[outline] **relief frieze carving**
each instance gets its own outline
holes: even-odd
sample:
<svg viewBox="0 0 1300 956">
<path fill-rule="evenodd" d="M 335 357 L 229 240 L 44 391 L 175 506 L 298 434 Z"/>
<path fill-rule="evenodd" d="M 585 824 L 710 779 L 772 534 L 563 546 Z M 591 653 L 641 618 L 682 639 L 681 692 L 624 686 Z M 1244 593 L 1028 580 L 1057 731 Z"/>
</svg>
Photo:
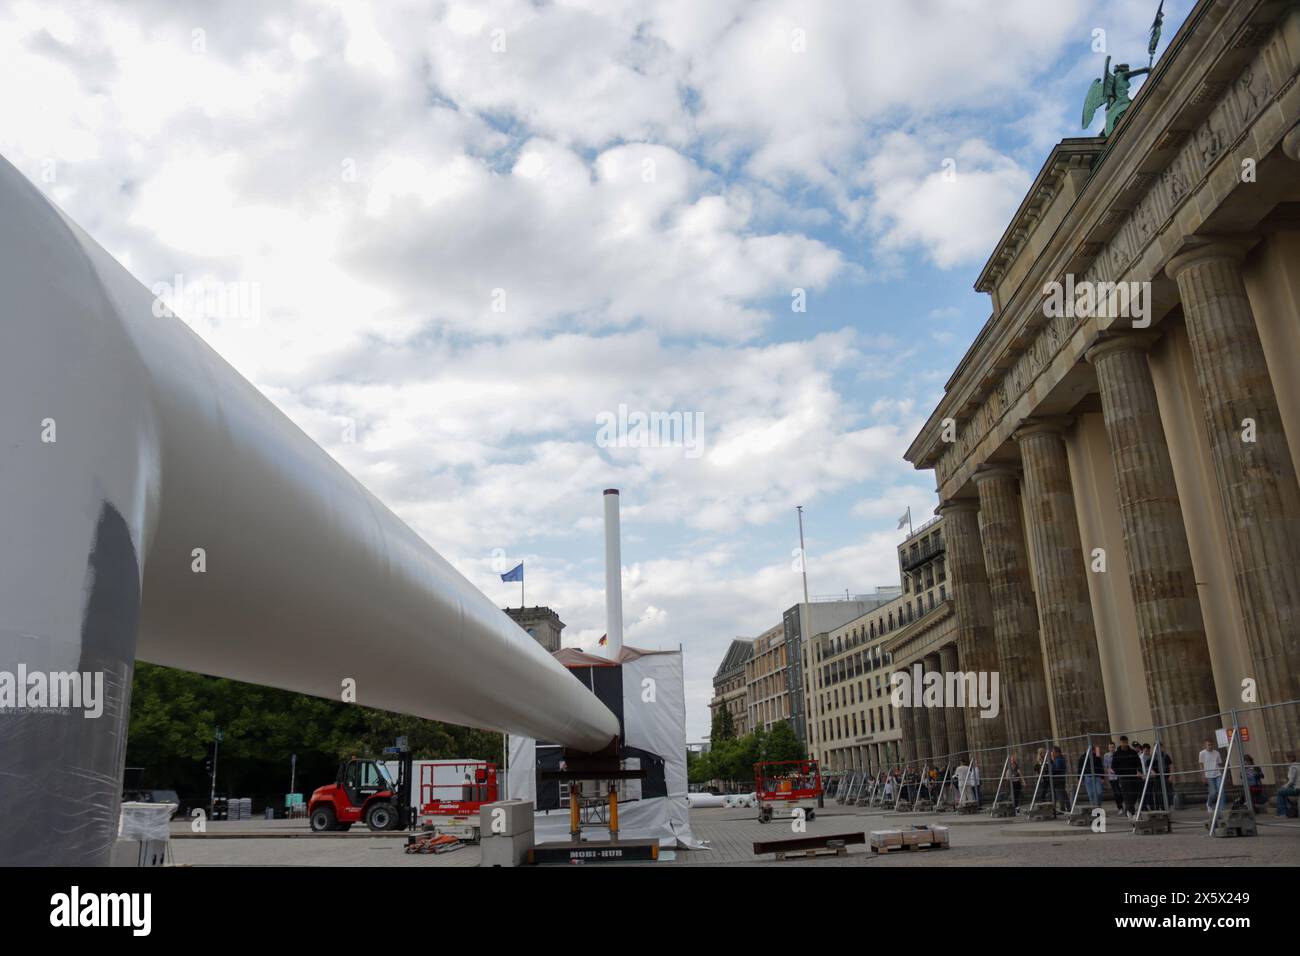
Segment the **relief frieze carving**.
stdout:
<svg viewBox="0 0 1300 956">
<path fill-rule="evenodd" d="M 1141 196 L 1080 278 L 1093 282 L 1122 281 L 1151 240 L 1177 212 L 1181 204 L 1198 190 L 1229 145 L 1237 142 L 1285 84 L 1292 81 L 1296 66 L 1283 46 L 1280 34 L 1275 33 L 1232 83 L 1205 82 L 1195 95 L 1207 100 L 1217 96 L 1216 105 L 1194 131 L 1160 140 L 1166 146 L 1183 139 L 1169 166 L 1159 174 L 1135 173 L 1126 184 L 1128 193 Z M 956 440 L 939 455 L 935 463 L 936 477 L 941 488 L 1010 410 L 1081 324 L 1081 318 L 1061 316 L 1046 320 L 1030 347 L 1017 356 L 998 384 L 965 421 L 958 424 Z M 1102 213 L 1104 222 L 1113 223 L 1114 209 Z M 1041 314 L 1022 318 L 1021 323 L 1038 321 Z"/>
</svg>

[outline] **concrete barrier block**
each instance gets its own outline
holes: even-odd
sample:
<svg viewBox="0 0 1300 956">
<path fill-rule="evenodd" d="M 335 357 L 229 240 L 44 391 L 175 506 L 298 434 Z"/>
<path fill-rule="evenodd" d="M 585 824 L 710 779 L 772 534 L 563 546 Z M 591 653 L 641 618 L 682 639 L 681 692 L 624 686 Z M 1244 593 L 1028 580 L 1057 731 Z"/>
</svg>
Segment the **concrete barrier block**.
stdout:
<svg viewBox="0 0 1300 956">
<path fill-rule="evenodd" d="M 534 828 L 534 814 L 532 801 L 526 800 L 507 800 L 483 805 L 480 809 L 480 826 L 481 836 L 485 839 L 489 836 L 513 836 L 523 833 L 532 833 Z M 494 829 L 494 821 L 500 821 Z"/>
</svg>

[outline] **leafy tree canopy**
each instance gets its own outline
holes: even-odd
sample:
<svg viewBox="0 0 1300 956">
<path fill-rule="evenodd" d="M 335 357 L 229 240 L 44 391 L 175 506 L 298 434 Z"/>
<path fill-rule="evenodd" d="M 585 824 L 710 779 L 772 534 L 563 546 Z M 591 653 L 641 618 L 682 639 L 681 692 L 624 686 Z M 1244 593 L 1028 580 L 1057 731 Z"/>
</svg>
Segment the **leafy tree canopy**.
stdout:
<svg viewBox="0 0 1300 956">
<path fill-rule="evenodd" d="M 223 731 L 218 757 L 217 792 L 269 801 L 279 806 L 289 789 L 291 756 L 297 754 L 296 792 L 306 793 L 333 780 L 341 757 L 376 756 L 403 734 L 417 759 L 466 758 L 501 761 L 502 737 L 496 732 L 473 729 L 146 663 L 137 662 L 133 681 L 126 765 L 144 769 L 144 787 L 177 790 L 186 805 L 206 804 L 210 783 L 204 762 L 212 755 L 215 730 Z"/>
</svg>

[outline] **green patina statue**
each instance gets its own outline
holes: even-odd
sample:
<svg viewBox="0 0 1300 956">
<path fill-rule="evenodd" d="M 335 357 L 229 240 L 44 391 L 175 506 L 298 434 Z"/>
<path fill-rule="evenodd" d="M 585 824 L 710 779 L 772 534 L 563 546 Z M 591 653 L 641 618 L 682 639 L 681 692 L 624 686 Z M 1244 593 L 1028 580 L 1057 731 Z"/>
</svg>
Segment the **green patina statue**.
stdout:
<svg viewBox="0 0 1300 956">
<path fill-rule="evenodd" d="M 1150 31 L 1148 68 L 1134 70 L 1126 63 L 1117 64 L 1112 71 L 1110 64 L 1112 59 L 1108 56 L 1101 77 L 1094 80 L 1089 90 L 1083 107 L 1082 126 L 1086 129 L 1091 125 L 1098 108 L 1104 105 L 1106 109 L 1105 135 L 1109 136 L 1123 114 L 1132 102 L 1129 94 L 1132 78 L 1150 73 L 1160 36 L 1163 19 L 1163 0 L 1162 0 Z"/>
<path fill-rule="evenodd" d="M 1132 78 L 1150 73 L 1150 67 L 1132 71 L 1127 64 L 1117 64 L 1112 72 L 1110 68 L 1110 59 L 1108 56 L 1102 77 L 1094 80 L 1085 100 L 1082 125 L 1086 129 L 1091 125 L 1097 109 L 1104 104 L 1106 108 L 1105 136 L 1109 136 L 1120 118 L 1131 103 L 1129 92 Z"/>
</svg>

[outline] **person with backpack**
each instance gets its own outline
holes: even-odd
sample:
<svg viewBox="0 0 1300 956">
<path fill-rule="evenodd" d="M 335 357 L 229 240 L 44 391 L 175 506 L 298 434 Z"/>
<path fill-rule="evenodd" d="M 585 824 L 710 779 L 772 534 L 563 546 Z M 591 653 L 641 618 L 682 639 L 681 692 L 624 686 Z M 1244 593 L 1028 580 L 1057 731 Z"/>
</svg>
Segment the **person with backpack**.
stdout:
<svg viewBox="0 0 1300 956">
<path fill-rule="evenodd" d="M 1142 783 L 1140 758 L 1138 752 L 1131 747 L 1127 736 L 1120 736 L 1119 745 L 1112 758 L 1112 769 L 1116 775 L 1123 800 L 1123 812 L 1129 817 L 1136 816 L 1136 805 L 1140 797 Z"/>
<path fill-rule="evenodd" d="M 1053 745 L 1050 766 L 1052 793 L 1053 801 L 1059 809 L 1069 811 L 1070 797 L 1067 787 L 1067 761 L 1060 747 Z"/>
</svg>

